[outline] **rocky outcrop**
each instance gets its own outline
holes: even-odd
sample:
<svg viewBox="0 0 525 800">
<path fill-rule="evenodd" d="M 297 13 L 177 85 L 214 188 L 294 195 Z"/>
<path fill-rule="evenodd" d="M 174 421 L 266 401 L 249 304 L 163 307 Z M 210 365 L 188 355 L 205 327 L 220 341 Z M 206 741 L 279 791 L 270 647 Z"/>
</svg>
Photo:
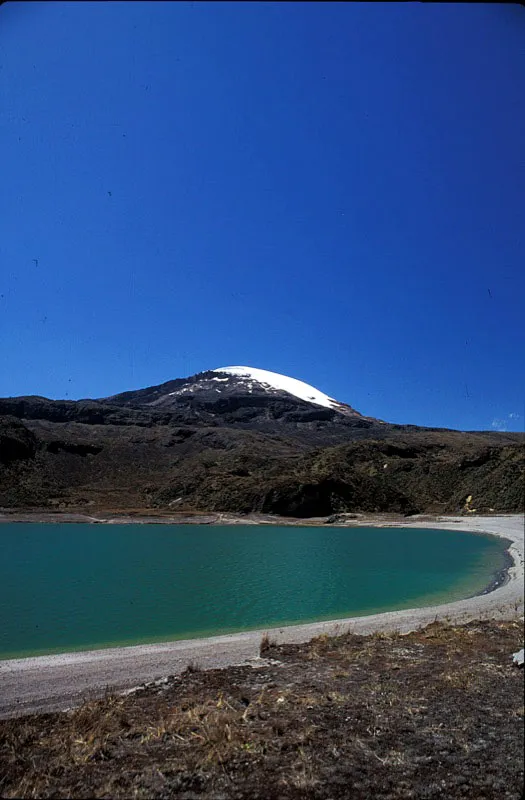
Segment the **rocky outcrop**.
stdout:
<svg viewBox="0 0 525 800">
<path fill-rule="evenodd" d="M 0 418 L 0 464 L 7 464 L 14 461 L 32 459 L 36 453 L 37 447 L 37 442 L 36 438 L 27 428 L 23 423 L 14 417 L 5 416 Z"/>
</svg>

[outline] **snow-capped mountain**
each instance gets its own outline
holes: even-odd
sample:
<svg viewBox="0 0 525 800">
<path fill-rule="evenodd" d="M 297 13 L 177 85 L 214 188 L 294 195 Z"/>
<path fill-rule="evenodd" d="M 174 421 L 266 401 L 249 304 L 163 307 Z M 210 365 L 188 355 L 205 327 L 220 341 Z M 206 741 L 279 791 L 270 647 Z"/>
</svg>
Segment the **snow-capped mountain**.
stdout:
<svg viewBox="0 0 525 800">
<path fill-rule="evenodd" d="M 339 410 L 342 404 L 305 382 L 263 369 L 241 366 L 221 367 L 213 372 L 223 373 L 240 379 L 248 392 L 252 392 L 255 387 L 270 391 L 285 392 L 307 402 Z M 222 377 L 214 379 L 223 382 L 230 379 Z"/>
<path fill-rule="evenodd" d="M 0 507 L 93 512 L 131 510 L 251 512 L 299 517 L 322 517 L 342 512 L 455 513 L 465 508 L 465 497 L 474 496 L 477 509 L 517 513 L 522 506 L 523 437 L 519 434 L 477 432 L 467 433 L 394 424 L 363 416 L 349 406 L 298 379 L 247 366 L 230 366 L 101 399 L 49 400 L 39 396 L 0 398 Z"/>
<path fill-rule="evenodd" d="M 187 404 L 208 407 L 215 405 L 224 409 L 225 405 L 237 406 L 244 404 L 253 407 L 260 404 L 267 405 L 266 401 L 286 401 L 305 410 L 309 405 L 320 410 L 325 409 L 347 417 L 362 418 L 361 414 L 347 404 L 338 401 L 312 386 L 300 380 L 263 369 L 245 366 L 226 366 L 203 372 L 184 379 L 178 379 L 137 391 L 127 392 L 103 399 L 107 402 L 136 406 L 167 409 L 180 407 Z"/>
</svg>

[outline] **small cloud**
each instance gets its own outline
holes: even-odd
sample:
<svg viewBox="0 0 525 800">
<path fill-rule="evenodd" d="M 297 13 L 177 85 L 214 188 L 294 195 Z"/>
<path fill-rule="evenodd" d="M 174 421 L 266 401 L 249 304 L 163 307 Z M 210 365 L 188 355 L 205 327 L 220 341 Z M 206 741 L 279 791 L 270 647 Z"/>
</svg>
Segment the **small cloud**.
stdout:
<svg viewBox="0 0 525 800">
<path fill-rule="evenodd" d="M 508 431 L 508 425 L 513 423 L 522 418 L 520 414 L 516 412 L 512 412 L 501 418 L 494 418 L 491 424 L 492 429 L 504 432 Z"/>
<path fill-rule="evenodd" d="M 493 429 L 497 431 L 503 432 L 507 431 L 507 423 L 505 419 L 500 419 L 494 418 L 491 424 L 492 429 Z"/>
</svg>

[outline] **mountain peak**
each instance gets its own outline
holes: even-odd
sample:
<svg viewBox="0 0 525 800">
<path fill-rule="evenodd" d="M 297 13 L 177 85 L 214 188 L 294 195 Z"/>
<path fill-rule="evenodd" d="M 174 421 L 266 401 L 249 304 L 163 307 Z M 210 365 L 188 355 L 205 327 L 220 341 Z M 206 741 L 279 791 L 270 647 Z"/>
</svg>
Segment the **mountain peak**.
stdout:
<svg viewBox="0 0 525 800">
<path fill-rule="evenodd" d="M 245 366 L 230 366 L 211 370 L 214 372 L 234 376 L 242 380 L 248 390 L 252 389 L 254 383 L 278 391 L 283 391 L 304 401 L 330 408 L 340 410 L 342 405 L 337 401 L 314 387 L 300 380 L 267 370 Z"/>
<path fill-rule="evenodd" d="M 347 404 L 340 402 L 316 388 L 298 379 L 267 370 L 248 366 L 226 366 L 209 370 L 184 378 L 175 379 L 162 384 L 103 398 L 104 403 L 161 410 L 180 409 L 184 406 L 191 407 L 195 411 L 199 408 L 213 414 L 230 413 L 234 408 L 259 409 L 262 416 L 268 416 L 266 410 L 274 403 L 291 403 L 297 406 L 297 413 L 320 415 L 319 419 L 333 419 L 334 415 L 341 418 L 368 419 Z M 307 405 L 315 407 L 308 412 Z"/>
</svg>

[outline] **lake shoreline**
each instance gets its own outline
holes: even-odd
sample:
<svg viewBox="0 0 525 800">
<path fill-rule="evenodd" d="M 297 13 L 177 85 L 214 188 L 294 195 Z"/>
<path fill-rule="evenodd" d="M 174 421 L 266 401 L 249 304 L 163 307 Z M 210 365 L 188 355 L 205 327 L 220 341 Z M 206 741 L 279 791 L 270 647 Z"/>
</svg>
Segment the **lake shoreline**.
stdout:
<svg viewBox="0 0 525 800">
<path fill-rule="evenodd" d="M 460 515 L 446 515 L 420 514 L 405 516 L 401 514 L 381 512 L 373 513 L 344 513 L 327 516 L 306 518 L 281 516 L 253 512 L 245 514 L 229 512 L 186 512 L 168 513 L 162 512 L 151 514 L 142 510 L 138 512 L 101 511 L 95 515 L 82 512 L 36 510 L 25 510 L 0 508 L 0 524 L 26 523 L 53 524 L 61 523 L 76 524 L 103 524 L 214 525 L 266 525 L 307 527 L 332 525 L 340 527 L 397 526 L 411 526 L 416 523 L 426 523 L 422 527 L 433 527 L 426 522 L 454 520 L 454 524 L 460 521 L 470 525 L 469 520 L 491 520 L 495 518 L 507 518 L 519 516 L 515 514 Z"/>
<path fill-rule="evenodd" d="M 251 633 L 256 630 L 261 632 L 263 628 L 239 628 L 210 633 L 197 633 L 166 640 L 161 639 L 118 641 L 111 641 L 95 644 L 90 647 L 80 646 L 65 650 L 58 650 L 47 652 L 22 652 L 11 655 L 0 655 L 0 669 L 2 663 L 8 661 L 46 658 L 103 651 L 108 650 L 118 650 L 162 644 L 173 644 L 177 642 L 201 640 L 211 640 L 218 637 L 238 634 Z M 504 567 L 493 573 L 490 582 L 483 588 L 471 595 L 467 595 L 462 599 L 467 599 L 484 596 L 504 585 L 510 580 L 509 569 L 515 564 L 507 549 L 504 553 L 505 563 Z M 267 630 L 280 629 L 285 629 L 315 624 L 336 622 L 340 619 L 358 619 L 375 616 L 382 614 L 394 613 L 394 610 L 359 614 L 354 616 L 335 619 L 331 617 L 323 617 L 302 621 L 286 621 L 269 626 Z M 436 607 L 439 605 L 434 603 L 431 607 Z M 424 608 L 428 606 L 420 606 Z"/>
<path fill-rule="evenodd" d="M 120 692 L 171 675 L 180 674 L 190 664 L 198 664 L 203 670 L 242 664 L 260 665 L 259 650 L 262 637 L 266 634 L 277 643 L 301 643 L 321 634 L 334 635 L 349 632 L 360 634 L 394 631 L 406 633 L 440 619 L 461 624 L 476 619 L 513 619 L 523 614 L 523 574 L 524 552 L 522 515 L 467 516 L 463 517 L 422 515 L 408 518 L 397 515 L 353 515 L 347 520 L 337 521 L 336 525 L 434 528 L 489 534 L 510 540 L 508 552 L 513 564 L 502 571 L 507 577 L 495 576 L 493 582 L 482 593 L 466 599 L 434 606 L 387 612 L 366 616 L 280 627 L 210 637 L 142 645 L 135 645 L 0 661 L 0 717 L 64 709 L 80 704 L 88 697 L 102 696 L 108 687 Z M 0 522 L 56 522 L 56 519 L 29 519 L 22 513 L 14 515 L 1 513 Z M 212 524 L 249 524 L 245 516 L 232 523 L 230 515 L 220 515 L 225 518 Z M 308 523 L 326 525 L 328 521 L 324 518 Z M 66 522 L 65 515 L 52 515 Z M 272 524 L 287 524 L 279 519 Z M 304 520 L 295 521 L 291 524 L 304 524 Z M 175 524 L 171 517 L 168 524 Z"/>
<path fill-rule="evenodd" d="M 507 549 L 505 552 L 505 566 L 500 570 L 495 573 L 490 583 L 482 590 L 474 595 L 472 596 L 484 596 L 496 590 L 499 586 L 503 586 L 510 581 L 509 571 L 514 565 L 514 560 Z M 509 539 L 509 544 L 513 544 L 510 541 Z"/>
</svg>

